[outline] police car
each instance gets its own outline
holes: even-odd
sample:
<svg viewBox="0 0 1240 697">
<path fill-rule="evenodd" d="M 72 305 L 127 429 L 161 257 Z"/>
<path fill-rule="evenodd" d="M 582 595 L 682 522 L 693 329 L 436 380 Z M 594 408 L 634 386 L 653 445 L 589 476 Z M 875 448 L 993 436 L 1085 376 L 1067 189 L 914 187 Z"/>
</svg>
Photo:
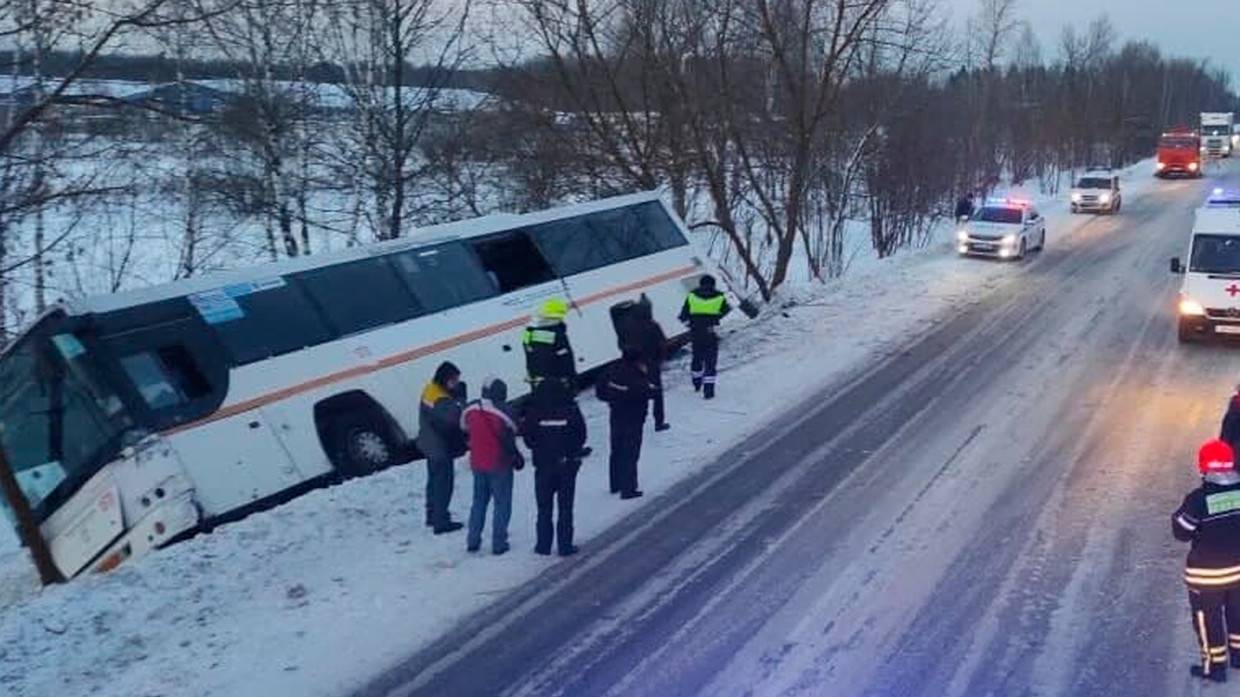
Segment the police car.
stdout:
<svg viewBox="0 0 1240 697">
<path fill-rule="evenodd" d="M 1215 189 L 1209 199 L 1196 213 L 1186 263 L 1178 257 L 1171 259 L 1171 272 L 1184 275 L 1178 305 L 1178 338 L 1182 342 L 1221 335 L 1240 335 L 1240 192 Z"/>
<path fill-rule="evenodd" d="M 1022 259 L 1029 252 L 1040 250 L 1044 247 L 1046 239 L 1046 222 L 1029 200 L 1011 198 L 990 199 L 968 219 L 957 233 L 956 243 L 959 254 L 963 256 L 983 256 L 1004 259 Z"/>
</svg>

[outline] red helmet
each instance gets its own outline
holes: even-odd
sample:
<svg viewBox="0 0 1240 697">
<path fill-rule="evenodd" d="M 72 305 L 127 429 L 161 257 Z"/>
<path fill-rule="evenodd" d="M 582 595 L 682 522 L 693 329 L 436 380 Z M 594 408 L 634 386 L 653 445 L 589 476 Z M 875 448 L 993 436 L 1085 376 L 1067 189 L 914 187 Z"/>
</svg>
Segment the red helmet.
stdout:
<svg viewBox="0 0 1240 697">
<path fill-rule="evenodd" d="M 1200 473 L 1204 475 L 1213 472 L 1230 471 L 1234 469 L 1234 453 L 1232 447 L 1222 440 L 1214 439 L 1202 444 L 1198 454 L 1198 465 Z"/>
</svg>

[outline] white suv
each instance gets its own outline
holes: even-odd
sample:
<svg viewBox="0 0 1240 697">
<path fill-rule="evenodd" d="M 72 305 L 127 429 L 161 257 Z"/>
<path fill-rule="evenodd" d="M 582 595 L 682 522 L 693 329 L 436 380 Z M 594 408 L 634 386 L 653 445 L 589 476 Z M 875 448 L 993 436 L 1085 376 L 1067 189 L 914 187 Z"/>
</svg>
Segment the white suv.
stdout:
<svg viewBox="0 0 1240 697">
<path fill-rule="evenodd" d="M 1113 214 L 1121 210 L 1122 200 L 1118 176 L 1105 170 L 1096 172 L 1087 172 L 1078 179 L 1070 194 L 1072 214 L 1086 211 Z"/>
<path fill-rule="evenodd" d="M 1028 252 L 1040 250 L 1044 247 L 1046 239 L 1046 227 L 1045 220 L 1029 201 L 1010 199 L 988 201 L 968 219 L 957 233 L 956 243 L 959 254 L 963 256 L 984 256 L 1005 259 L 1023 259 Z"/>
</svg>

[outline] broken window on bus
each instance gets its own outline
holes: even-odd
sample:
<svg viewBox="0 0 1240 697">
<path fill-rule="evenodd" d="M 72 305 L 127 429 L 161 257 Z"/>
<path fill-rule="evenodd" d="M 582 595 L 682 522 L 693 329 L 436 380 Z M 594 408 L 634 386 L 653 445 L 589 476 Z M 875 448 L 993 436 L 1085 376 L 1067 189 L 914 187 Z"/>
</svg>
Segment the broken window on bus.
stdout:
<svg viewBox="0 0 1240 697">
<path fill-rule="evenodd" d="M 391 257 L 394 266 L 426 312 L 436 312 L 470 303 L 493 296 L 496 291 L 496 286 L 467 248 L 459 243 L 449 243 L 400 253 Z"/>
<path fill-rule="evenodd" d="M 422 308 L 406 289 L 384 257 L 367 259 L 310 270 L 295 276 L 321 309 L 338 336 L 346 336 L 377 327 L 410 319 L 422 314 Z"/>
<path fill-rule="evenodd" d="M 526 232 L 513 232 L 471 241 L 472 245 L 486 272 L 490 275 L 501 293 L 505 293 L 554 280 L 557 276 Z"/>
<path fill-rule="evenodd" d="M 641 257 L 686 244 L 686 240 L 678 227 L 659 203 L 654 201 L 536 225 L 530 228 L 530 232 L 559 275 L 566 276 Z"/>
</svg>

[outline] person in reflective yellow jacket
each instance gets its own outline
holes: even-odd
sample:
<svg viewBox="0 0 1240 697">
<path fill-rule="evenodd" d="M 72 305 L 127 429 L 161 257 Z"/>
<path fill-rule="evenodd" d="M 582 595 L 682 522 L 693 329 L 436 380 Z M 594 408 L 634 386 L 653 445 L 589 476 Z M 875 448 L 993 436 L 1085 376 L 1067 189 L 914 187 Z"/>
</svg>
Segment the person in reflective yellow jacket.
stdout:
<svg viewBox="0 0 1240 697">
<path fill-rule="evenodd" d="M 689 327 L 692 346 L 692 379 L 695 390 L 701 391 L 706 399 L 713 399 L 715 395 L 719 341 L 716 329 L 719 323 L 731 310 L 724 294 L 716 289 L 715 278 L 705 274 L 699 281 L 699 286 L 688 294 L 678 318 Z"/>
<path fill-rule="evenodd" d="M 570 306 L 563 298 L 551 298 L 543 303 L 534 322 L 524 330 L 522 340 L 526 361 L 528 379 L 532 387 L 547 379 L 559 380 L 571 390 L 575 387 L 576 371 L 575 358 L 567 333 L 565 321 Z"/>
</svg>

